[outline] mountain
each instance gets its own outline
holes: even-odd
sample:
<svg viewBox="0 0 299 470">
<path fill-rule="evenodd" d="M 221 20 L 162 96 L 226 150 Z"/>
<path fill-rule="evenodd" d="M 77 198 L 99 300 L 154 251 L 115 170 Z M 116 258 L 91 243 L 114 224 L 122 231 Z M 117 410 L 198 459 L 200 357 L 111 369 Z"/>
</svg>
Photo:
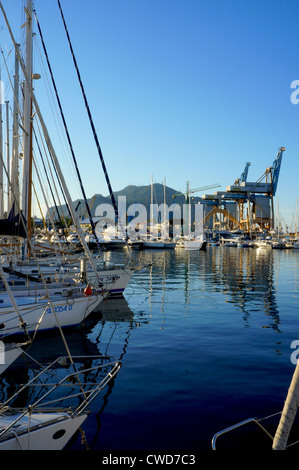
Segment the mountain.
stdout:
<svg viewBox="0 0 299 470">
<path fill-rule="evenodd" d="M 118 203 L 118 197 L 122 196 L 126 196 L 126 207 L 128 208 L 130 205 L 138 203 L 144 205 L 149 215 L 150 214 L 151 194 L 151 185 L 143 186 L 129 185 L 123 189 L 114 193 L 116 203 Z M 173 197 L 176 194 L 181 194 L 180 191 L 175 190 L 172 188 L 165 186 L 165 201 L 168 206 L 175 203 L 179 204 L 181 207 L 185 202 L 185 195 L 180 195 Z M 95 194 L 94 196 L 88 199 L 88 202 L 92 216 L 94 217 L 96 209 L 100 204 L 107 204 L 111 205 L 111 201 L 110 196 L 104 196 L 100 194 Z M 164 185 L 159 183 L 153 183 L 153 203 L 159 205 L 164 203 Z M 88 216 L 84 200 L 82 199 L 78 199 L 74 202 L 74 206 L 80 219 L 84 219 Z M 67 206 L 63 205 L 60 210 L 62 210 L 65 217 L 69 217 Z M 192 203 L 195 204 L 201 201 L 200 197 L 192 197 Z M 55 218 L 55 207 L 49 208 L 54 215 Z"/>
</svg>

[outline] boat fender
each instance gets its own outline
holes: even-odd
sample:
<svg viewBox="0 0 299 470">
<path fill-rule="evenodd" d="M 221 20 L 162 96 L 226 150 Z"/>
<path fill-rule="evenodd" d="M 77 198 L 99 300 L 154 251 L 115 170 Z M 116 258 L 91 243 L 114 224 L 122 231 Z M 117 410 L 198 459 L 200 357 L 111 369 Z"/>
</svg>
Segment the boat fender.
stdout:
<svg viewBox="0 0 299 470">
<path fill-rule="evenodd" d="M 84 291 L 84 293 L 87 297 L 88 296 L 92 294 L 92 290 L 90 286 L 91 285 L 87 285 L 87 286 Z"/>
</svg>

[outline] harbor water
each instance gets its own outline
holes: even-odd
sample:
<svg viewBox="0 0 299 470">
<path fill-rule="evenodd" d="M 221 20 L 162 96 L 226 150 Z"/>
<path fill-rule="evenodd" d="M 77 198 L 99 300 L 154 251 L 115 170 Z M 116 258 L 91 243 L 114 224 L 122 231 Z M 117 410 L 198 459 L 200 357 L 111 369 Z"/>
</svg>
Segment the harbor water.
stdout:
<svg viewBox="0 0 299 470">
<path fill-rule="evenodd" d="M 165 450 L 181 452 L 211 450 L 211 441 L 214 434 L 247 418 L 272 416 L 262 424 L 273 434 L 279 421 L 276 414 L 282 410 L 295 366 L 292 359 L 294 341 L 299 340 L 298 319 L 299 293 L 299 250 L 281 250 L 218 246 L 208 246 L 205 251 L 186 251 L 182 249 L 133 251 L 132 256 L 140 269 L 136 271 L 122 298 L 104 301 L 81 327 L 66 331 L 65 335 L 72 353 L 80 352 L 110 355 L 122 360 L 122 368 L 114 380 L 91 405 L 91 412 L 83 427 L 90 450 Z M 271 440 L 256 427 L 250 425 L 217 439 L 217 448 L 239 450 L 247 446 L 271 450 Z M 60 343 L 56 334 L 37 338 L 30 352 L 49 356 L 58 353 Z M 106 263 L 124 264 L 130 260 L 127 249 L 104 253 Z M 68 450 L 84 449 L 79 433 L 69 444 Z M 12 371 L 1 379 L 3 386 L 9 384 L 16 372 Z M 295 422 L 292 434 L 292 440 L 299 440 L 299 425 Z M 24 381 L 27 372 L 23 369 Z"/>
</svg>

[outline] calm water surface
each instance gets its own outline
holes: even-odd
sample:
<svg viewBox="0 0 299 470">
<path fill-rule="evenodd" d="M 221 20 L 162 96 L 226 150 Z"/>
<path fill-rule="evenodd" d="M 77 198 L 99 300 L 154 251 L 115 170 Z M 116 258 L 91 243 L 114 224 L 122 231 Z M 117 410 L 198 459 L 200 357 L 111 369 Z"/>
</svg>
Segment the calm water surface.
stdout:
<svg viewBox="0 0 299 470">
<path fill-rule="evenodd" d="M 71 351 L 80 347 L 85 351 L 112 355 L 122 360 L 122 368 L 113 383 L 92 403 L 92 412 L 83 426 L 89 446 L 94 450 L 164 449 L 178 451 L 211 449 L 211 439 L 215 433 L 235 423 L 251 417 L 262 418 L 282 410 L 294 369 L 291 359 L 291 341 L 299 339 L 298 321 L 299 287 L 299 250 L 269 250 L 229 247 L 208 247 L 206 251 L 188 252 L 181 250 L 150 250 L 132 253 L 136 263 L 146 267 L 136 272 L 125 292 L 124 298 L 103 303 L 98 312 L 94 312 L 84 328 L 67 334 Z M 218 440 L 219 448 L 240 449 L 249 442 L 271 449 L 270 439 L 254 442 L 260 433 L 249 428 Z M 104 254 L 107 262 L 123 263 L 128 261 L 128 250 Z M 69 449 L 83 449 L 79 437 L 70 444 Z M 299 426 L 295 425 L 295 440 L 299 439 Z M 270 421 L 268 426 L 277 426 Z"/>
</svg>

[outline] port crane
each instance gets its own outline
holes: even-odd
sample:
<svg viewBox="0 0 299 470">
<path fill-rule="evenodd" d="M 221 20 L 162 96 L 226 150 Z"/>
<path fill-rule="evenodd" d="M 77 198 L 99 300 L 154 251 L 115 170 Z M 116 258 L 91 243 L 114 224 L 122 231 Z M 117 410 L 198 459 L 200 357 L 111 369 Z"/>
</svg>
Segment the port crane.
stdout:
<svg viewBox="0 0 299 470">
<path fill-rule="evenodd" d="M 251 166 L 251 162 L 246 162 L 245 168 L 244 169 L 240 177 L 235 181 L 235 185 L 237 185 L 241 183 L 241 182 L 245 182 L 247 181 L 249 166 Z"/>
<path fill-rule="evenodd" d="M 273 227 L 274 221 L 274 208 L 273 199 L 276 194 L 280 170 L 283 154 L 285 150 L 285 147 L 279 147 L 276 157 L 272 165 L 266 169 L 263 175 L 255 182 L 250 182 L 237 180 L 237 184 L 226 188 L 229 194 L 234 194 L 233 199 L 236 194 L 240 195 L 243 194 L 244 200 L 239 199 L 240 207 L 247 198 L 248 206 L 252 202 L 254 206 L 254 212 L 258 208 L 261 215 L 255 217 L 255 222 L 259 222 Z M 250 207 L 248 207 L 250 213 Z"/>
<path fill-rule="evenodd" d="M 241 182 L 246 182 L 247 180 L 248 173 L 249 167 L 250 165 L 251 167 L 251 162 L 246 162 L 246 163 L 243 173 L 241 175 L 241 179 L 240 177 Z"/>
<path fill-rule="evenodd" d="M 185 196 L 185 203 L 188 204 L 189 202 L 189 194 L 214 188 L 219 187 L 221 186 L 219 184 L 215 184 L 201 187 L 189 190 L 189 182 L 188 180 L 187 185 L 186 192 L 184 193 L 177 193 L 172 195 L 172 198 L 174 198 L 181 195 Z"/>
<path fill-rule="evenodd" d="M 268 174 L 270 177 L 270 182 L 272 186 L 271 197 L 275 196 L 277 188 L 279 175 L 283 153 L 285 151 L 285 147 L 280 147 L 277 154 L 272 166 L 267 168 L 264 174 L 259 178 L 258 182 L 262 181 L 265 177 L 267 182 L 268 180 Z"/>
</svg>

